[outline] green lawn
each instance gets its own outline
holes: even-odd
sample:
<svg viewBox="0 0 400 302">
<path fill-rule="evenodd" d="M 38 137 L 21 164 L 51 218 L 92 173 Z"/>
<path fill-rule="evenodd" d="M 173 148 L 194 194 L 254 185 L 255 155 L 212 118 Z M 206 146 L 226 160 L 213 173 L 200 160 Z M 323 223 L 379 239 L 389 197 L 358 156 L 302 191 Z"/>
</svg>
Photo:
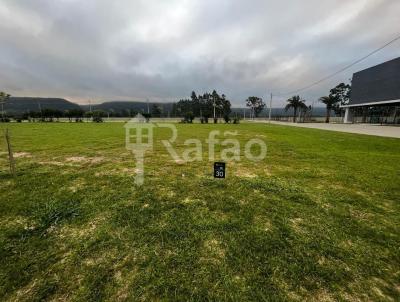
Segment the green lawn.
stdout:
<svg viewBox="0 0 400 302">
<path fill-rule="evenodd" d="M 145 184 L 140 187 L 134 186 L 135 164 L 133 155 L 125 149 L 125 133 L 122 123 L 84 124 L 69 123 L 33 124 L 9 124 L 17 165 L 17 177 L 9 176 L 4 141 L 1 141 L 0 170 L 0 301 L 36 301 L 43 300 L 99 301 L 149 300 L 190 301 L 211 300 L 226 301 L 262 300 L 273 301 L 324 301 L 349 300 L 400 301 L 400 139 L 394 139 L 263 124 L 217 125 L 178 125 L 177 149 L 182 153 L 184 139 L 199 138 L 204 142 L 210 130 L 238 130 L 242 148 L 248 139 L 256 137 L 264 139 L 269 147 L 265 161 L 256 163 L 245 160 L 227 163 L 227 180 L 212 179 L 212 162 L 175 163 L 158 140 L 169 136 L 166 129 L 155 129 L 156 144 L 153 152 L 146 152 L 145 165 L 146 173 Z M 203 146 L 207 158 L 207 144 Z"/>
</svg>

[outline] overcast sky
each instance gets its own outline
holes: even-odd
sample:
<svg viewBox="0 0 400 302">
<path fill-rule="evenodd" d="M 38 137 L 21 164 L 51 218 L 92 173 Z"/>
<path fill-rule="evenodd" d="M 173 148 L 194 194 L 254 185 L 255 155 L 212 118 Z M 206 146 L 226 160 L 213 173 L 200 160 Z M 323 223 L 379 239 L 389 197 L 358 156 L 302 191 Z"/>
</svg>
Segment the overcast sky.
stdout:
<svg viewBox="0 0 400 302">
<path fill-rule="evenodd" d="M 134 100 L 169 101 L 189 96 L 192 90 L 199 92 L 209 91 L 215 88 L 218 92 L 225 93 L 235 106 L 243 104 L 246 97 L 253 95 L 265 98 L 270 92 L 281 93 L 294 90 L 337 70 L 384 44 L 400 34 L 400 0 L 306 0 L 302 1 L 232 0 L 157 0 L 128 1 L 92 0 L 0 0 L 0 88 L 15 96 L 38 96 L 61 97 L 81 103 L 109 100 Z M 349 80 L 353 72 L 400 56 L 400 42 L 396 42 L 353 68 L 320 85 L 301 94 L 309 103 L 328 92 L 331 87 L 340 82 Z M 281 105 L 283 101 L 281 96 L 275 103 Z"/>
</svg>

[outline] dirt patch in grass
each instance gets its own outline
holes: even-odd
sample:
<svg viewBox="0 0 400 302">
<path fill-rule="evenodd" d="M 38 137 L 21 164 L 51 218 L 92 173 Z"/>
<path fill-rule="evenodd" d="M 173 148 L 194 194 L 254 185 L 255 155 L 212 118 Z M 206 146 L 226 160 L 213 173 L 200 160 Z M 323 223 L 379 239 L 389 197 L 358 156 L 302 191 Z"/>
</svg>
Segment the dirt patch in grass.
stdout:
<svg viewBox="0 0 400 302">
<path fill-rule="evenodd" d="M 100 156 L 96 157 L 75 156 L 71 157 L 69 157 L 65 159 L 67 162 L 80 163 L 86 164 L 84 163 L 94 164 L 99 163 L 104 161 L 104 157 Z"/>
<path fill-rule="evenodd" d="M 267 176 L 271 176 L 272 174 L 269 167 L 266 167 L 264 170 L 264 171 L 266 175 Z"/>
<path fill-rule="evenodd" d="M 220 241 L 216 239 L 209 239 L 211 240 L 206 240 L 204 243 L 204 256 L 200 259 L 206 261 L 219 262 L 223 260 L 224 260 L 226 252 Z"/>
<path fill-rule="evenodd" d="M 258 176 L 255 174 L 249 173 L 251 172 L 241 171 L 237 171 L 235 174 L 235 176 L 240 177 L 250 178 L 254 178 Z"/>
<path fill-rule="evenodd" d="M 336 301 L 329 292 L 323 289 L 322 289 L 318 291 L 315 296 L 310 299 L 310 301 L 327 302 L 334 302 Z"/>
<path fill-rule="evenodd" d="M 27 226 L 29 221 L 28 218 L 27 218 L 23 216 L 17 216 L 15 217 L 3 217 L 0 221 L 0 226 L 6 226 L 10 227 L 15 228 L 19 227 L 24 226 L 24 228 Z"/>
<path fill-rule="evenodd" d="M 86 181 L 85 180 L 80 178 L 81 179 L 78 179 L 74 180 L 72 184 L 68 189 L 73 192 L 77 192 L 80 189 L 84 188 L 86 184 Z"/>
<path fill-rule="evenodd" d="M 303 233 L 304 231 L 302 226 L 303 220 L 302 218 L 292 218 L 294 219 L 290 219 L 292 229 L 297 233 Z"/>
<path fill-rule="evenodd" d="M 266 231 L 271 231 L 272 229 L 272 224 L 270 220 L 268 218 L 260 216 L 256 216 L 255 215 L 254 220 L 255 227 L 261 230 Z"/>
<path fill-rule="evenodd" d="M 24 287 L 19 289 L 16 293 L 15 300 L 12 301 L 19 301 L 24 300 L 28 301 L 29 299 L 35 291 L 36 284 L 39 282 L 35 279 L 29 283 Z"/>
<path fill-rule="evenodd" d="M 93 219 L 86 224 L 85 225 L 71 226 L 68 225 L 61 228 L 58 233 L 58 237 L 62 239 L 63 240 L 68 238 L 72 238 L 78 240 L 83 238 L 87 238 L 90 236 L 92 236 L 98 227 L 107 220 L 107 218 L 105 214 L 104 216 L 100 216 Z"/>
<path fill-rule="evenodd" d="M 363 221 L 367 221 L 371 219 L 373 219 L 373 215 L 369 213 L 364 212 L 366 211 L 362 211 L 355 209 L 350 209 L 350 215 L 357 220 Z"/>
<path fill-rule="evenodd" d="M 176 194 L 174 191 L 167 187 L 162 187 L 160 188 L 159 189 L 159 194 L 161 198 L 171 198 L 177 195 Z"/>
<path fill-rule="evenodd" d="M 96 172 L 95 175 L 96 176 L 98 177 L 103 176 L 127 176 L 134 176 L 138 173 L 141 172 L 140 169 L 134 168 L 119 168 L 115 169 L 105 169 L 101 171 Z"/>
<path fill-rule="evenodd" d="M 132 284 L 136 279 L 139 274 L 138 270 L 130 264 L 136 260 L 131 256 L 127 256 L 115 265 L 115 272 L 113 276 L 113 281 L 116 285 L 115 293 L 112 297 L 111 301 L 127 301 L 130 296 L 130 288 Z"/>
<path fill-rule="evenodd" d="M 231 165 L 232 163 L 234 167 L 233 171 L 235 171 L 234 174 L 237 177 L 249 178 L 253 178 L 257 177 L 257 174 L 254 173 L 254 169 L 249 169 L 249 168 L 245 166 L 240 164 L 241 163 L 236 163 L 232 162 Z"/>
<path fill-rule="evenodd" d="M 62 162 L 56 161 L 41 161 L 37 163 L 41 165 L 46 165 L 61 166 L 71 166 L 71 164 L 67 164 Z"/>
<path fill-rule="evenodd" d="M 215 210 L 217 211 L 214 211 L 210 212 L 210 216 L 214 218 L 215 220 L 220 222 L 224 222 L 228 221 L 229 217 L 229 215 L 221 211 Z"/>
<path fill-rule="evenodd" d="M 184 204 L 196 204 L 200 202 L 201 202 L 201 201 L 197 199 L 194 199 L 187 197 L 181 202 Z"/>
<path fill-rule="evenodd" d="M 136 174 L 142 172 L 142 170 L 141 169 L 133 168 L 124 168 L 120 171 L 123 173 L 128 174 Z"/>
<path fill-rule="evenodd" d="M 70 157 L 66 158 L 66 161 L 69 162 L 86 162 L 89 160 L 86 157 L 82 156 L 73 156 L 75 157 Z"/>
<path fill-rule="evenodd" d="M 31 153 L 25 152 L 17 152 L 13 154 L 14 158 L 30 158 L 32 157 Z"/>
</svg>

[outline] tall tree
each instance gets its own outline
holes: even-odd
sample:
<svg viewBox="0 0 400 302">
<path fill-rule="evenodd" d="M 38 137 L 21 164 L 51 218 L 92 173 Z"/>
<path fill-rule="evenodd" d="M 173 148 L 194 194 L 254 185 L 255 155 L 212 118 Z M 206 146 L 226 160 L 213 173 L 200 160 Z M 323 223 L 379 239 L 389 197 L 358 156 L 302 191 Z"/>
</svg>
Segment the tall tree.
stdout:
<svg viewBox="0 0 400 302">
<path fill-rule="evenodd" d="M 4 107 L 5 103 L 9 101 L 10 97 L 11 97 L 10 94 L 5 93 L 0 91 L 0 96 L 1 112 L 1 117 L 3 121 L 4 117 Z"/>
<path fill-rule="evenodd" d="M 212 116 L 213 112 L 213 102 L 212 97 L 210 93 L 204 93 L 202 97 L 201 95 L 199 98 L 200 104 L 200 115 L 206 119 L 206 121 Z"/>
<path fill-rule="evenodd" d="M 318 100 L 326 105 L 326 118 L 325 122 L 328 123 L 329 123 L 331 110 L 333 110 L 339 101 L 340 100 L 331 94 L 328 96 L 323 96 Z"/>
<path fill-rule="evenodd" d="M 228 100 L 224 94 L 221 95 L 222 111 L 223 117 L 228 117 L 231 112 L 231 104 L 229 100 Z"/>
<path fill-rule="evenodd" d="M 173 106 L 173 110 L 177 116 L 184 116 L 187 114 L 202 117 L 208 123 L 208 118 L 212 117 L 214 113 L 214 104 L 215 108 L 216 117 L 222 117 L 230 114 L 231 110 L 231 104 L 224 94 L 219 95 L 215 89 L 211 94 L 207 92 L 202 95 L 198 95 L 193 91 L 191 95 L 190 99 L 182 99 Z"/>
<path fill-rule="evenodd" d="M 336 99 L 338 100 L 332 109 L 334 110 L 336 114 L 342 114 L 344 110 L 340 107 L 349 103 L 351 92 L 351 84 L 347 84 L 341 83 L 336 86 L 330 90 L 330 95 L 328 96 L 331 96 Z"/>
<path fill-rule="evenodd" d="M 293 122 L 296 122 L 297 113 L 299 109 L 302 110 L 306 109 L 307 107 L 304 100 L 301 99 L 300 96 L 296 95 L 298 96 L 294 96 L 287 100 L 287 104 L 288 103 L 285 107 L 285 111 L 287 111 L 291 109 L 293 109 Z"/>
<path fill-rule="evenodd" d="M 196 94 L 195 91 L 192 91 L 191 96 L 191 100 L 194 101 L 198 99 Z"/>
<path fill-rule="evenodd" d="M 212 95 L 211 93 L 213 105 L 213 117 L 215 114 L 215 118 L 217 118 L 219 116 L 221 116 L 222 106 L 221 98 L 217 92 L 215 91 L 217 90 L 213 90 Z"/>
<path fill-rule="evenodd" d="M 94 110 L 92 113 L 93 117 L 92 115 L 92 121 L 97 123 L 102 122 L 103 122 L 103 117 L 107 116 L 106 115 L 106 112 L 102 110 Z"/>
<path fill-rule="evenodd" d="M 200 104 L 199 98 L 196 94 L 195 91 L 192 91 L 191 95 L 192 107 L 193 114 L 196 116 L 200 116 L 201 115 Z"/>
<path fill-rule="evenodd" d="M 260 114 L 266 105 L 261 98 L 255 96 L 251 96 L 246 99 L 246 106 L 251 108 L 256 118 Z"/>
<path fill-rule="evenodd" d="M 161 107 L 159 105 L 155 104 L 152 105 L 151 113 L 152 117 L 161 117 L 162 111 Z"/>
<path fill-rule="evenodd" d="M 71 118 L 75 118 L 76 123 L 77 122 L 81 122 L 82 120 L 83 115 L 84 117 L 84 111 L 81 109 L 72 109 L 70 110 L 69 111 L 67 117 Z"/>
</svg>

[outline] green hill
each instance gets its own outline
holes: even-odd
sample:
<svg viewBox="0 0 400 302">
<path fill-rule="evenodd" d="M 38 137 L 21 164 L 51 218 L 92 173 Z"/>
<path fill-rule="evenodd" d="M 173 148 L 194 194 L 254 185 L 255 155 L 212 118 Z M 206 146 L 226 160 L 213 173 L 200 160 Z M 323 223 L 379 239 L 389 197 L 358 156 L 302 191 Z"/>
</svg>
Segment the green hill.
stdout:
<svg viewBox="0 0 400 302">
<path fill-rule="evenodd" d="M 80 109 L 79 105 L 66 100 L 61 98 L 51 98 L 29 97 L 11 97 L 9 101 L 4 105 L 4 110 L 9 114 L 17 114 L 26 112 L 31 111 L 39 111 L 45 109 L 57 109 L 63 111 L 65 110 Z"/>
</svg>

